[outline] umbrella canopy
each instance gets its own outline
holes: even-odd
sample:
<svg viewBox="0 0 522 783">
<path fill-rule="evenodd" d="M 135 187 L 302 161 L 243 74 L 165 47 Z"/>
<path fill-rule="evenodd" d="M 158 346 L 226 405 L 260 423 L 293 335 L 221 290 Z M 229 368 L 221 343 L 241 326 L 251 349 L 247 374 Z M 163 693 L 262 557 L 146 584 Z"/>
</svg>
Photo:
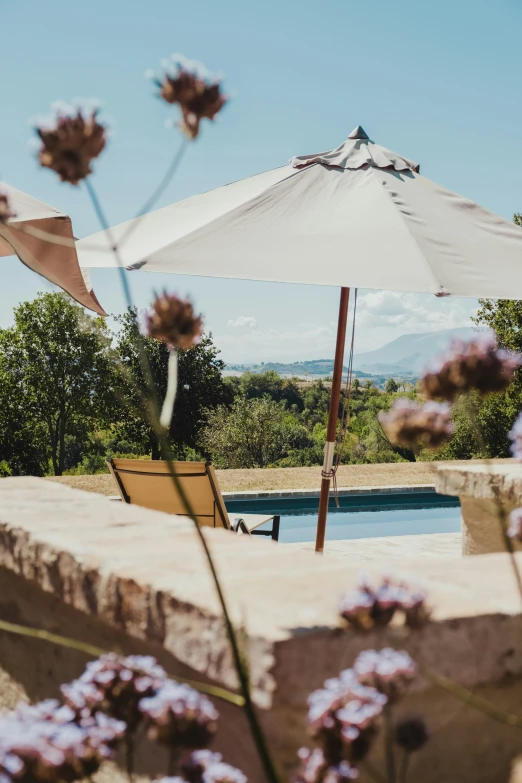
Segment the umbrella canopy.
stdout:
<svg viewBox="0 0 522 783">
<path fill-rule="evenodd" d="M 522 228 L 420 175 L 418 164 L 372 142 L 359 125 L 341 146 L 332 151 L 295 157 L 285 166 L 189 199 L 111 229 L 111 241 L 118 243 L 121 261 L 129 269 L 207 276 L 341 286 L 341 292 L 336 347 L 319 504 L 316 551 L 323 552 L 331 480 L 335 474 L 335 442 L 350 287 L 425 292 L 441 296 L 450 295 L 522 299 Z M 109 267 L 117 265 L 104 232 L 77 243 L 81 267 Z"/>
<path fill-rule="evenodd" d="M 14 215 L 7 223 L 0 222 L 0 257 L 15 255 L 27 266 L 67 292 L 79 303 L 101 315 L 106 315 L 90 286 L 88 274 L 80 269 L 75 247 L 71 221 L 68 216 L 20 191 L 0 182 L 0 192 L 6 194 L 9 200 L 10 208 Z"/>
<path fill-rule="evenodd" d="M 296 157 L 286 166 L 222 187 L 153 212 L 141 220 L 121 224 L 111 230 L 115 242 L 129 234 L 120 251 L 124 265 L 131 269 L 219 277 L 413 291 L 479 297 L 522 298 L 522 228 L 498 216 L 420 175 L 418 164 L 373 143 L 359 125 L 342 145 L 333 151 Z M 81 267 L 115 267 L 115 260 L 103 232 L 78 242 L 78 254 Z"/>
</svg>

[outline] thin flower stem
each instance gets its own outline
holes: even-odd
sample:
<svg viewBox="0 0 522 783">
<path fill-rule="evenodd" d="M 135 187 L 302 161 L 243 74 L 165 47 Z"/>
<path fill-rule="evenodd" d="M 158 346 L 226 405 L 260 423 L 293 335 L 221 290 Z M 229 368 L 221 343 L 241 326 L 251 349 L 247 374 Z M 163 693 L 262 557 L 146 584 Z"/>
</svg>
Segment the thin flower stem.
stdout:
<svg viewBox="0 0 522 783">
<path fill-rule="evenodd" d="M 180 756 L 180 752 L 179 748 L 175 747 L 171 747 L 168 755 L 167 772 L 168 777 L 174 776 L 177 770 L 178 765 Z"/>
<path fill-rule="evenodd" d="M 392 712 L 390 707 L 386 706 L 384 710 L 385 734 L 385 748 L 387 777 L 387 783 L 396 783 L 396 774 L 394 748 L 394 732 L 393 727 Z"/>
<path fill-rule="evenodd" d="M 124 293 L 125 299 L 128 307 L 132 307 L 132 297 L 130 287 L 122 260 L 119 251 L 112 234 L 109 224 L 90 178 L 88 176 L 85 180 L 85 185 L 93 206 L 94 210 L 111 246 L 111 249 L 115 256 L 117 263 L 120 279 Z"/>
<path fill-rule="evenodd" d="M 506 712 L 482 697 L 476 695 L 470 690 L 460 685 L 451 679 L 437 673 L 426 667 L 421 664 L 418 664 L 419 673 L 430 683 L 446 691 L 464 703 L 484 713 L 493 719 L 501 723 L 518 728 L 522 728 L 522 717 L 512 713 Z"/>
<path fill-rule="evenodd" d="M 399 771 L 398 783 L 406 783 L 409 764 L 411 756 L 411 753 L 406 750 L 404 750 L 401 760 Z"/>
<path fill-rule="evenodd" d="M 141 222 L 141 219 L 145 217 L 156 203 L 170 183 L 178 169 L 187 149 L 189 141 L 186 137 L 182 137 L 180 144 L 169 166 L 160 182 L 150 197 L 149 197 L 138 211 L 134 219 L 129 227 L 122 237 L 119 243 L 120 249 L 128 240 Z"/>
<path fill-rule="evenodd" d="M 134 783 L 134 735 L 132 731 L 127 730 L 125 734 L 124 742 L 125 746 L 125 762 L 127 775 L 130 783 Z"/>
<path fill-rule="evenodd" d="M 160 418 L 160 425 L 166 429 L 170 428 L 176 396 L 178 381 L 178 357 L 176 348 L 169 349 L 168 370 L 168 376 L 167 389 L 162 408 Z"/>
<path fill-rule="evenodd" d="M 251 696 L 248 674 L 242 658 L 241 652 L 217 571 L 209 548 L 191 504 L 176 473 L 171 456 L 170 440 L 167 431 L 161 428 L 159 421 L 159 407 L 155 390 L 152 373 L 141 335 L 138 339 L 139 356 L 146 383 L 151 395 L 151 422 L 156 432 L 162 456 L 168 466 L 169 473 L 187 514 L 191 518 L 203 549 L 212 577 L 221 607 L 230 644 L 234 663 L 244 701 L 243 705 L 255 745 L 266 776 L 270 783 L 279 783 L 279 777 L 253 703 Z M 121 259 L 118 246 L 115 242 L 103 209 L 91 181 L 88 177 L 85 181 L 87 190 L 100 223 L 105 231 L 117 263 L 128 309 L 132 309 L 133 303 L 130 288 Z"/>
<path fill-rule="evenodd" d="M 95 646 L 76 640 L 49 632 L 44 630 L 12 623 L 0 619 L 0 631 L 4 631 L 13 634 L 35 638 L 55 644 L 64 647 L 77 650 L 91 656 L 97 657 L 108 652 Z"/>
<path fill-rule="evenodd" d="M 360 765 L 361 769 L 365 771 L 370 778 L 378 783 L 387 783 L 385 778 L 366 758 Z"/>
<path fill-rule="evenodd" d="M 227 633 L 231 647 L 234 663 L 240 684 L 240 688 L 244 701 L 244 708 L 254 741 L 267 778 L 272 783 L 279 783 L 278 774 L 256 712 L 251 696 L 248 673 L 242 657 L 236 633 L 230 617 L 218 574 L 209 548 L 203 532 L 194 515 L 181 483 L 174 469 L 172 461 L 166 457 L 170 475 L 183 502 L 195 524 L 196 530 L 208 562 L 223 614 Z"/>
<path fill-rule="evenodd" d="M 77 640 L 52 633 L 44 630 L 16 624 L 0 620 L 0 631 L 37 639 L 70 649 L 74 649 L 94 657 L 106 654 L 110 651 Z M 224 688 L 176 676 L 177 680 L 186 684 L 201 692 L 230 703 L 240 707 L 244 707 L 244 700 L 242 696 Z"/>
</svg>

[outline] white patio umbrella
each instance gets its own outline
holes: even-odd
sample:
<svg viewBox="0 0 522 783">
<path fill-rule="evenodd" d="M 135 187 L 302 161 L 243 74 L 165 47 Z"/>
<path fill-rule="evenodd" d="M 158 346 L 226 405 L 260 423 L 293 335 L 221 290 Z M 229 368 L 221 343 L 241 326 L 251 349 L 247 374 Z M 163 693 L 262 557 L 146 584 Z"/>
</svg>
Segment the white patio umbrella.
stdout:
<svg viewBox="0 0 522 783">
<path fill-rule="evenodd" d="M 359 125 L 342 145 L 333 151 L 295 157 L 288 165 L 217 189 L 150 213 L 143 219 L 122 224 L 110 230 L 113 241 L 123 241 L 119 255 L 127 268 L 145 271 L 336 286 L 342 289 L 329 419 L 323 469 L 316 549 L 323 550 L 340 390 L 349 290 L 347 286 L 477 297 L 522 298 L 522 228 L 420 175 L 418 164 L 373 143 Z M 104 232 L 78 242 L 80 267 L 112 267 L 117 265 Z"/>
<path fill-rule="evenodd" d="M 79 303 L 101 315 L 106 315 L 95 295 L 90 284 L 87 270 L 82 271 L 79 267 L 70 218 L 57 210 L 0 181 L 0 192 L 8 197 L 10 209 L 14 216 L 6 223 L 0 222 L 0 257 L 16 255 L 28 267 L 67 292 Z"/>
</svg>

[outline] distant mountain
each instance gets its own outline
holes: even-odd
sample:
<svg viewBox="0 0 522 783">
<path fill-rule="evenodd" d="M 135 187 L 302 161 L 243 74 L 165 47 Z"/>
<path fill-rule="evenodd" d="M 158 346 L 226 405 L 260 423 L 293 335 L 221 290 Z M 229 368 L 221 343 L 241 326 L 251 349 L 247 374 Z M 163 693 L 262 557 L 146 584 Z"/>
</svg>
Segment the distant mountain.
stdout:
<svg viewBox="0 0 522 783">
<path fill-rule="evenodd" d="M 432 358 L 444 350 L 453 338 L 469 339 L 482 330 L 472 327 L 464 327 L 435 332 L 404 335 L 376 350 L 354 355 L 354 373 L 359 377 L 378 376 L 385 379 L 391 377 L 405 379 L 418 377 Z M 230 373 L 242 373 L 248 371 L 258 373 L 273 370 L 281 375 L 303 377 L 312 376 L 325 377 L 333 373 L 333 359 L 319 359 L 315 360 L 290 363 L 270 362 L 249 365 L 229 364 L 225 369 Z"/>
<path fill-rule="evenodd" d="M 374 351 L 354 355 L 354 369 L 370 373 L 383 374 L 411 373 L 416 376 L 423 371 L 430 360 L 445 349 L 454 338 L 469 339 L 476 335 L 481 330 L 474 327 L 464 327 L 435 332 L 404 335 Z"/>
</svg>

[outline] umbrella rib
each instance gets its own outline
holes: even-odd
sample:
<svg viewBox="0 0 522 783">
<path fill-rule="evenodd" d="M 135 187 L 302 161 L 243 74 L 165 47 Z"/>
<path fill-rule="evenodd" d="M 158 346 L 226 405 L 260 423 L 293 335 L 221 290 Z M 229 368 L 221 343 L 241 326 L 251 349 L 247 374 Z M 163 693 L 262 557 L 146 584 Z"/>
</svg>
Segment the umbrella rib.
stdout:
<svg viewBox="0 0 522 783">
<path fill-rule="evenodd" d="M 422 260 L 437 288 L 437 292 L 446 291 L 445 287 L 440 283 L 436 276 L 425 255 L 422 251 L 417 241 L 406 223 L 404 216 L 389 191 L 385 180 L 379 178 L 376 173 L 377 169 L 375 167 L 371 167 L 372 174 L 377 180 L 382 189 L 386 194 L 388 199 L 394 207 L 395 212 L 399 215 L 401 222 L 404 226 L 410 240 L 415 247 L 418 254 Z"/>
</svg>

